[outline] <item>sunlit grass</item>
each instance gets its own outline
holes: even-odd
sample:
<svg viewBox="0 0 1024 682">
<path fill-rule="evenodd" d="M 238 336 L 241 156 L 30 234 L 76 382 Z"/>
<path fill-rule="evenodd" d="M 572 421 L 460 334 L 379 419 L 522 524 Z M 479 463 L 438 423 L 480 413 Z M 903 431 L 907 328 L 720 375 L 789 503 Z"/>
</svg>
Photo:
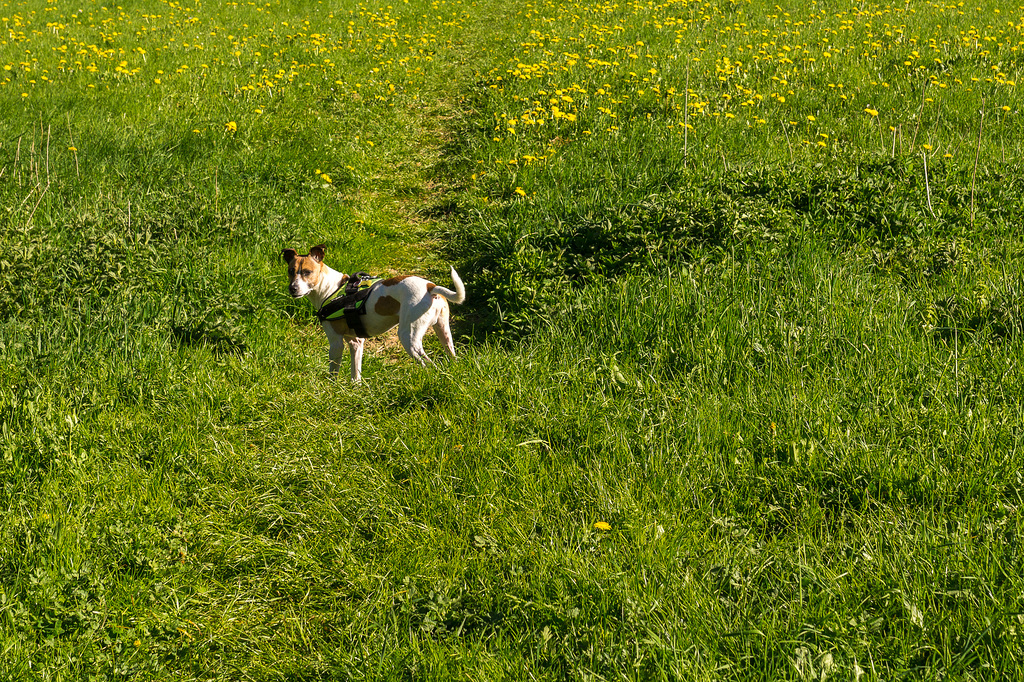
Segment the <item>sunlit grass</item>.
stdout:
<svg viewBox="0 0 1024 682">
<path fill-rule="evenodd" d="M 801 3 L 765 9 L 748 3 L 730 4 L 683 2 L 630 3 L 616 9 L 601 3 L 542 3 L 517 15 L 524 41 L 489 73 L 495 117 L 490 146 L 491 167 L 482 167 L 478 176 L 498 172 L 502 178 L 554 156 L 565 144 L 614 144 L 626 126 L 649 125 L 648 141 L 685 147 L 684 162 L 698 165 L 724 152 L 742 163 L 756 147 L 758 164 L 767 158 L 794 161 L 853 160 L 862 153 L 921 154 L 969 165 L 978 146 L 979 128 L 986 156 L 1009 143 L 1014 149 L 1021 125 L 1014 66 L 1024 47 L 1018 16 L 999 5 L 942 5 Z"/>
<path fill-rule="evenodd" d="M 1013 679 L 1021 677 L 1021 392 L 1024 388 L 1020 64 L 1024 14 L 998 3 L 486 2 L 408 0 L 402 3 L 226 2 L 59 3 L 23 0 L 0 4 L 0 678 L 21 679 Z M 305 302 L 287 298 L 279 249 L 323 243 L 337 269 L 424 273 L 445 285 L 449 259 L 467 281 L 468 305 L 453 307 L 460 359 L 423 370 L 384 344 L 370 344 L 361 388 L 326 377 L 326 343 Z"/>
</svg>

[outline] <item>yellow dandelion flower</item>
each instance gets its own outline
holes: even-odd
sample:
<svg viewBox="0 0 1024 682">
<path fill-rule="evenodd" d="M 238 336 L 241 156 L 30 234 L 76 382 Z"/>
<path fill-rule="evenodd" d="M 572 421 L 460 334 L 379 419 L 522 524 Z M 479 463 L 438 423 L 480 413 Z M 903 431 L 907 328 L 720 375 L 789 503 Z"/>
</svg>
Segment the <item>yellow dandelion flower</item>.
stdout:
<svg viewBox="0 0 1024 682">
<path fill-rule="evenodd" d="M 225 130 L 232 133 L 236 132 L 238 127 L 236 121 L 230 121 L 225 124 Z"/>
<path fill-rule="evenodd" d="M 526 196 L 526 192 L 521 187 L 517 187 L 515 190 L 515 194 L 517 194 L 524 197 Z"/>
<path fill-rule="evenodd" d="M 604 521 L 598 521 L 593 524 L 593 527 L 598 530 L 605 531 L 611 531 L 611 525 Z"/>
<path fill-rule="evenodd" d="M 877 117 L 879 114 L 878 110 L 869 107 L 864 109 L 864 111 L 868 114 L 873 117 Z"/>
</svg>

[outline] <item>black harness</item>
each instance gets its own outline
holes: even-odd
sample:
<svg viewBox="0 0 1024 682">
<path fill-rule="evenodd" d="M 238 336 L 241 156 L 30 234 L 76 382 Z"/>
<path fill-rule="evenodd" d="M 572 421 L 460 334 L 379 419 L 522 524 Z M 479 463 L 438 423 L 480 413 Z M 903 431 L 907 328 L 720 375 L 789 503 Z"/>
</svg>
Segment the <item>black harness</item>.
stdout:
<svg viewBox="0 0 1024 682">
<path fill-rule="evenodd" d="M 350 275 L 344 287 L 341 287 L 324 302 L 316 314 L 321 321 L 337 320 L 343 318 L 350 329 L 360 338 L 368 338 L 362 319 L 366 312 L 365 302 L 373 290 L 380 283 L 381 278 L 372 276 L 364 272 L 357 272 Z"/>
</svg>

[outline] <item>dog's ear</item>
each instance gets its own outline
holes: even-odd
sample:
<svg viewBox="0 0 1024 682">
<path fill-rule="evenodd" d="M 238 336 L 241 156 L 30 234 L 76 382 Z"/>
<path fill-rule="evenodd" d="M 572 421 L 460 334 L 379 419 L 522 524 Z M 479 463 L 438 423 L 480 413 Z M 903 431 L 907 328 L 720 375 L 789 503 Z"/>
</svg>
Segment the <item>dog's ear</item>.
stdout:
<svg viewBox="0 0 1024 682">
<path fill-rule="evenodd" d="M 326 247 L 323 243 L 310 248 L 309 256 L 318 262 L 322 262 L 324 257 Z"/>
<path fill-rule="evenodd" d="M 284 261 L 289 264 L 293 261 L 297 254 L 296 250 L 292 248 L 284 248 L 281 253 L 281 256 Z"/>
</svg>

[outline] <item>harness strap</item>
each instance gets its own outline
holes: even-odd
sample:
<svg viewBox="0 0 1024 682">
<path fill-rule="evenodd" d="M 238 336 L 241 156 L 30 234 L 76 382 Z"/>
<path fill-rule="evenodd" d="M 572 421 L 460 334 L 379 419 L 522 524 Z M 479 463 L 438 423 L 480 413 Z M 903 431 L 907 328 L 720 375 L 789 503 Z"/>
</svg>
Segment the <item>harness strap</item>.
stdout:
<svg viewBox="0 0 1024 682">
<path fill-rule="evenodd" d="M 357 337 L 364 338 L 369 337 L 363 324 L 362 317 L 366 312 L 365 302 L 373 290 L 380 282 L 380 278 L 374 278 L 364 272 L 357 272 L 350 276 L 345 286 L 341 287 L 324 302 L 316 314 L 321 321 L 326 321 L 343 317 L 347 325 Z"/>
<path fill-rule="evenodd" d="M 362 271 L 352 273 L 346 283 L 345 290 L 345 295 L 352 295 L 357 293 L 361 286 L 366 286 L 362 283 L 371 281 L 375 279 L 367 273 Z"/>
<path fill-rule="evenodd" d="M 344 313 L 345 321 L 349 327 L 355 334 L 359 338 L 368 338 L 362 319 L 362 315 L 365 314 L 365 307 L 361 306 L 358 308 L 345 308 Z"/>
</svg>

